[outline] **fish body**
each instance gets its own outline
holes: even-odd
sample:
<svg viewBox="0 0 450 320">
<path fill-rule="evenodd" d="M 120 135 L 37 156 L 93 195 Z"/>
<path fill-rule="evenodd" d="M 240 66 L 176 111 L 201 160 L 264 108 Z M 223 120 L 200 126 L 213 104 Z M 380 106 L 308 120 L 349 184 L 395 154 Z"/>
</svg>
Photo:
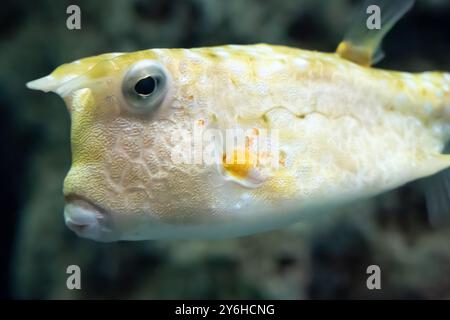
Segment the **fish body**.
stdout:
<svg viewBox="0 0 450 320">
<path fill-rule="evenodd" d="M 124 54 L 108 54 L 64 65 L 43 81 L 57 87 L 48 87 L 62 95 L 71 112 L 73 163 L 64 183 L 64 193 L 68 203 L 65 211 L 94 210 L 104 223 L 104 239 L 141 239 L 179 236 L 208 236 L 254 232 L 253 227 L 266 229 L 272 226 L 254 222 L 268 215 L 272 224 L 273 215 L 283 215 L 281 208 L 295 205 L 299 214 L 302 208 L 341 198 L 351 199 L 378 193 L 439 171 L 450 165 L 449 157 L 440 153 L 449 137 L 450 103 L 450 76 L 444 73 L 430 72 L 415 74 L 367 68 L 343 59 L 337 55 L 262 44 L 243 46 L 232 45 L 197 49 L 156 49 Z M 175 164 L 171 156 L 182 143 L 182 139 L 193 135 L 194 128 L 200 122 L 204 128 L 224 130 L 237 127 L 278 132 L 280 165 L 261 169 L 257 164 L 242 175 L 227 175 L 227 164 Z M 123 78 L 132 65 L 140 61 L 155 61 L 163 66 L 169 76 L 168 90 L 165 99 L 155 111 L 141 115 L 130 110 L 121 92 Z M 252 172 L 265 171 L 257 186 L 246 186 Z M 130 224 L 135 231 L 123 233 L 118 226 Z M 252 223 L 242 228 L 246 214 Z"/>
<path fill-rule="evenodd" d="M 281 46 L 258 44 L 254 45 L 233 45 L 188 49 L 152 49 L 129 53 L 112 53 L 83 59 L 61 66 L 48 76 L 29 83 L 29 88 L 56 92 L 64 99 L 71 116 L 72 165 L 64 183 L 66 225 L 80 236 L 102 241 L 208 237 L 231 237 L 269 230 L 298 221 L 303 213 L 380 193 L 420 178 L 432 175 L 450 166 L 450 157 L 442 152 L 450 137 L 450 74 L 442 72 L 407 73 L 376 69 L 344 59 L 348 45 L 334 53 L 322 53 Z M 227 140 L 229 131 L 243 133 L 243 145 L 234 144 Z"/>
</svg>

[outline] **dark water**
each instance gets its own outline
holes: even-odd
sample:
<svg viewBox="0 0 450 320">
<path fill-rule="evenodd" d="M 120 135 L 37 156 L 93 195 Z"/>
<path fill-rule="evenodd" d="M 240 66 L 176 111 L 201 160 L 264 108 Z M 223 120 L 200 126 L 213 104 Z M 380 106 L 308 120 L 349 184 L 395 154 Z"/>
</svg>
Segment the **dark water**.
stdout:
<svg viewBox="0 0 450 320">
<path fill-rule="evenodd" d="M 44 1 L 2 1 L 0 16 L 0 156 L 2 212 L 0 294 L 4 298 L 290 298 L 450 298 L 450 234 L 447 228 L 434 228 L 428 225 L 423 195 L 410 185 L 352 208 L 342 209 L 343 213 L 311 234 L 292 229 L 238 239 L 205 243 L 201 241 L 100 244 L 78 238 L 64 226 L 62 216 L 63 201 L 61 191 L 63 178 L 70 164 L 69 117 L 61 100 L 55 95 L 39 93 L 25 89 L 26 82 L 46 74 L 62 63 L 83 57 L 111 51 L 128 51 L 156 47 L 187 47 L 233 43 L 250 43 L 265 42 L 326 51 L 334 50 L 351 18 L 357 1 L 331 0 L 310 1 L 292 0 L 222 0 Z M 450 70 L 450 1 L 420 1 L 389 35 L 384 44 L 385 58 L 378 66 L 385 68 L 409 71 Z M 383 290 L 366 290 L 366 267 L 372 264 L 381 265 Z M 83 290 L 66 289 L 66 266 L 76 264 L 82 268 Z M 82 30 L 66 29 L 66 9 L 69 4 L 78 4 L 82 11 Z"/>
</svg>

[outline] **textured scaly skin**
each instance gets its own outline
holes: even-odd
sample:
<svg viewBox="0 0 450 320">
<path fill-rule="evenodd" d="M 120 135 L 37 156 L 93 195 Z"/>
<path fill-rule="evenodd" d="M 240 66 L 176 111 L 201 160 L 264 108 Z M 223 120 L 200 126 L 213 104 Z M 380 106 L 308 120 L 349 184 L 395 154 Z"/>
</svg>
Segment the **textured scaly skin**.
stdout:
<svg viewBox="0 0 450 320">
<path fill-rule="evenodd" d="M 156 217 L 167 223 L 185 224 L 210 223 L 247 215 L 257 215 L 259 206 L 277 209 L 291 199 L 300 207 L 307 204 L 342 198 L 355 198 L 378 193 L 443 169 L 450 165 L 449 157 L 440 154 L 449 136 L 450 104 L 450 75 L 436 72 L 415 74 L 380 70 L 361 66 L 342 59 L 336 55 L 262 44 L 246 46 L 227 46 L 192 49 L 156 49 L 124 54 L 106 54 L 61 66 L 51 74 L 57 84 L 73 77 L 60 92 L 64 97 L 72 116 L 72 143 L 73 163 L 64 183 L 64 193 L 69 198 L 84 197 L 106 211 L 120 216 Z M 187 137 L 191 132 L 193 123 L 200 120 L 207 127 L 224 129 L 232 127 L 278 129 L 283 160 L 278 170 L 273 169 L 263 183 L 255 188 L 247 188 L 234 181 L 226 181 L 215 165 L 176 165 L 171 162 L 170 155 L 181 143 L 172 137 Z M 139 116 L 130 111 L 121 94 L 121 81 L 128 68 L 141 59 L 159 60 L 170 73 L 169 91 L 163 104 L 152 116 Z M 271 214 L 282 215 L 281 210 L 274 210 Z"/>
</svg>

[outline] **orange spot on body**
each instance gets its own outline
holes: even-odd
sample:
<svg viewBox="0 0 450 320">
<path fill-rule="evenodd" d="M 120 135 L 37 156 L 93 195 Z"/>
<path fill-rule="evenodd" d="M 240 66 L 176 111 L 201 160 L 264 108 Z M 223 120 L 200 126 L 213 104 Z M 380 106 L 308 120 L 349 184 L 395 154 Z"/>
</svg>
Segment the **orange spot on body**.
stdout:
<svg viewBox="0 0 450 320">
<path fill-rule="evenodd" d="M 255 168 L 256 157 L 252 158 L 252 156 L 247 148 L 245 152 L 238 150 L 233 151 L 232 158 L 231 156 L 231 161 L 227 161 L 226 155 L 223 155 L 223 166 L 226 171 L 231 175 L 237 178 L 244 179 L 248 177 L 251 169 Z"/>
</svg>

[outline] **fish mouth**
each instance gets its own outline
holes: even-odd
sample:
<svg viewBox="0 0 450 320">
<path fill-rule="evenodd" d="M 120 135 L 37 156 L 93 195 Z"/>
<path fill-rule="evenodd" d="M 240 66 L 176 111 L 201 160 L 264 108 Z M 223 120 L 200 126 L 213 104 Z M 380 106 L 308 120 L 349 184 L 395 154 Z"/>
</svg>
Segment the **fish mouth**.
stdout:
<svg viewBox="0 0 450 320">
<path fill-rule="evenodd" d="M 78 236 L 102 242 L 118 241 L 119 235 L 114 225 L 110 214 L 105 209 L 85 198 L 74 194 L 70 194 L 65 197 L 64 217 L 66 226 L 78 235 Z"/>
</svg>

